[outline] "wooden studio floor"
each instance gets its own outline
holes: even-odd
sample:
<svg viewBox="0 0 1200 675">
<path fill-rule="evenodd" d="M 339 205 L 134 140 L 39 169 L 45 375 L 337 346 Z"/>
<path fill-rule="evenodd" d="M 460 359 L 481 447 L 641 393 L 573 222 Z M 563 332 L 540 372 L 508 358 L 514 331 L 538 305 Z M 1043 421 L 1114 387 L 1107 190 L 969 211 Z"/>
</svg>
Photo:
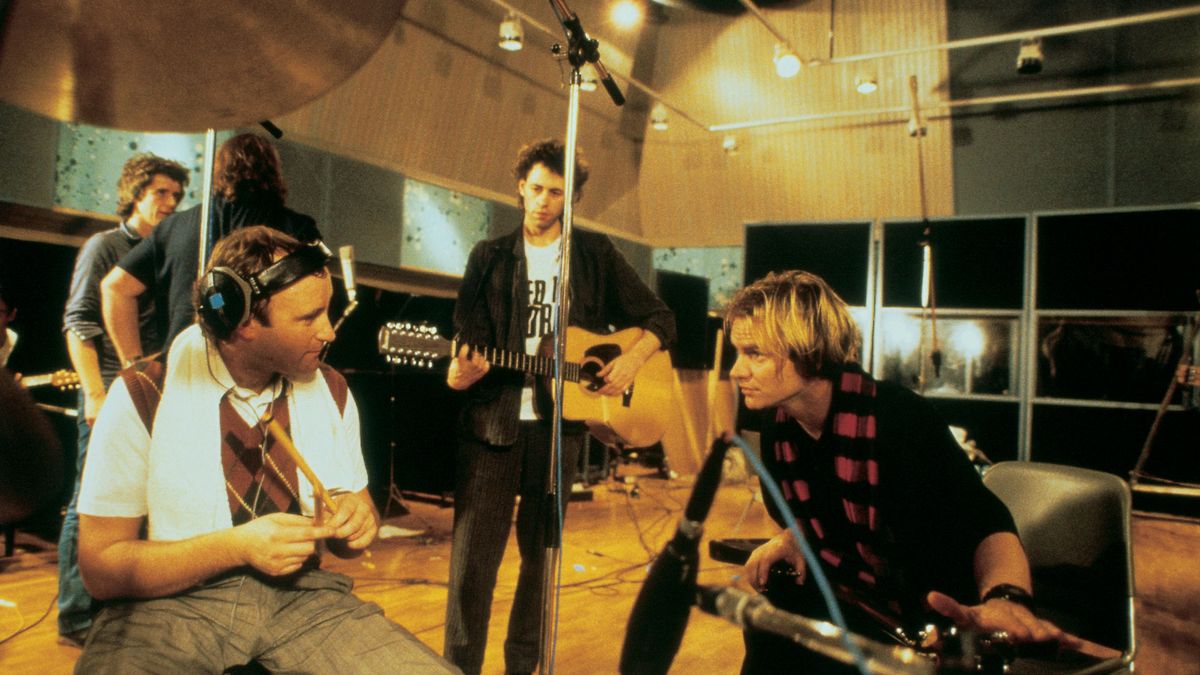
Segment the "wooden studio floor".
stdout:
<svg viewBox="0 0 1200 675">
<path fill-rule="evenodd" d="M 646 564 L 672 534 L 691 489 L 691 477 L 664 481 L 639 468 L 621 467 L 622 474 L 636 474 L 640 496 L 630 497 L 629 486 L 611 481 L 593 487 L 594 501 L 573 501 L 568 512 L 563 553 L 559 633 L 555 671 L 563 673 L 615 673 L 629 613 L 646 571 Z M 1139 673 L 1200 673 L 1199 596 L 1194 559 L 1200 548 L 1200 524 L 1139 516 L 1134 523 L 1139 609 Z M 369 559 L 343 561 L 327 557 L 329 567 L 355 577 L 357 594 L 380 604 L 388 616 L 402 624 L 435 650 L 441 653 L 452 509 L 409 499 L 410 515 L 388 518 L 385 524 L 423 532 L 421 536 L 393 538 L 376 542 Z M 19 532 L 15 556 L 0 559 L 0 599 L 16 605 L 0 604 L 0 639 L 47 616 L 30 629 L 0 645 L 0 673 L 70 673 L 79 651 L 56 643 L 54 598 L 57 588 L 55 543 Z M 684 640 L 672 667 L 672 673 L 737 673 L 743 653 L 740 631 L 725 621 L 693 610 Z M 723 485 L 706 525 L 705 538 L 765 536 L 775 530 L 760 504 L 754 504 L 739 527 L 738 522 L 752 497 L 749 483 Z M 512 539 L 499 576 L 484 673 L 502 673 L 504 628 L 515 585 L 519 558 Z M 708 560 L 704 544 L 701 583 L 734 584 L 737 568 Z"/>
<path fill-rule="evenodd" d="M 593 486 L 593 501 L 574 501 L 568 509 L 563 551 L 559 631 L 555 671 L 563 673 L 616 673 L 627 618 L 645 575 L 647 562 L 672 535 L 691 489 L 692 478 L 658 480 L 650 470 L 623 466 L 620 473 L 638 475 L 639 496 L 630 498 L 627 486 L 613 482 Z M 387 616 L 405 626 L 439 654 L 442 647 L 453 509 L 409 499 L 410 515 L 385 519 L 386 524 L 427 534 L 377 541 L 368 560 L 343 561 L 326 555 L 326 567 L 355 577 L 357 595 L 382 605 Z M 0 606 L 0 639 L 40 618 L 56 596 L 57 577 L 55 544 L 18 532 L 16 555 L 0 559 L 0 601 L 17 602 L 16 608 Z M 736 673 L 743 654 L 740 630 L 722 620 L 695 611 L 690 619 L 684 642 L 674 663 L 674 673 Z M 39 624 L 0 646 L 0 673 L 70 673 L 80 651 L 57 644 L 55 608 Z M 756 504 L 737 533 L 732 530 L 753 494 L 745 484 L 722 487 L 707 524 L 706 536 L 767 536 L 773 528 L 761 506 Z M 484 673 L 503 673 L 503 641 L 520 559 L 512 537 L 499 574 Z M 699 579 L 704 583 L 729 584 L 737 571 L 733 566 L 705 562 Z"/>
</svg>

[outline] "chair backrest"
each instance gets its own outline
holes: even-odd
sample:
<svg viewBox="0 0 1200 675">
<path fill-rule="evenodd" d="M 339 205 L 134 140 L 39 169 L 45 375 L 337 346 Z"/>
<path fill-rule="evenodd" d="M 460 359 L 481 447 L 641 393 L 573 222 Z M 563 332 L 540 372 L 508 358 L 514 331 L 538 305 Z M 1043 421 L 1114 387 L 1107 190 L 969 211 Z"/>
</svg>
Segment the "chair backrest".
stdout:
<svg viewBox="0 0 1200 675">
<path fill-rule="evenodd" d="M 984 473 L 983 483 L 1002 500 L 1012 513 L 1031 565 L 1035 597 L 1041 614 L 1064 628 L 1087 639 L 1121 650 L 1131 660 L 1135 647 L 1133 616 L 1134 584 L 1130 525 L 1131 501 L 1128 485 L 1115 475 L 1081 468 L 1034 462 L 1013 461 L 996 464 Z"/>
</svg>

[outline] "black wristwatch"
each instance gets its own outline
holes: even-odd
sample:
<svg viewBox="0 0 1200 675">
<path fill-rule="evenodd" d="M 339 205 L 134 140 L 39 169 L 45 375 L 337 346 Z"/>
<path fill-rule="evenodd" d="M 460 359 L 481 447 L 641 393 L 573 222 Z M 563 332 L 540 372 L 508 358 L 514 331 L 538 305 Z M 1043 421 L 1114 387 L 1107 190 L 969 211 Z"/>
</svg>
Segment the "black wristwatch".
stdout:
<svg viewBox="0 0 1200 675">
<path fill-rule="evenodd" d="M 990 588 L 986 593 L 981 596 L 981 604 L 993 599 L 1003 599 L 1023 606 L 1031 612 L 1036 612 L 1036 604 L 1032 595 L 1024 589 L 1016 585 L 1007 583 L 1001 583 Z"/>
</svg>

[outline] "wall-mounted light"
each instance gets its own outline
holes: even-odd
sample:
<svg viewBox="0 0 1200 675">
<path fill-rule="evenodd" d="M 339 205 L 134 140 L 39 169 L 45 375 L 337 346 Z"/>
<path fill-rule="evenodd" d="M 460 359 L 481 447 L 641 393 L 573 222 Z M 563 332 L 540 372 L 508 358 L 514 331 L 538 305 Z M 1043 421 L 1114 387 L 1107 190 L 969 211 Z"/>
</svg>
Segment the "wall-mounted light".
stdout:
<svg viewBox="0 0 1200 675">
<path fill-rule="evenodd" d="M 668 110 L 663 103 L 659 102 L 652 107 L 650 120 L 652 128 L 659 131 L 663 131 L 667 130 L 669 126 L 668 115 Z"/>
<path fill-rule="evenodd" d="M 737 155 L 739 148 L 738 141 L 736 136 L 732 134 L 728 134 L 723 139 L 722 144 L 722 148 L 725 153 L 730 156 Z"/>
<path fill-rule="evenodd" d="M 500 23 L 498 46 L 503 49 L 509 51 L 517 51 L 522 49 L 524 36 L 522 24 L 519 17 L 514 13 L 509 13 L 504 20 Z"/>
<path fill-rule="evenodd" d="M 774 50 L 773 60 L 777 73 L 780 77 L 787 78 L 795 76 L 799 71 L 801 67 L 801 61 L 793 50 L 782 43 L 776 43 Z"/>
<path fill-rule="evenodd" d="M 858 93 L 865 95 L 873 93 L 879 88 L 876 80 L 873 76 L 859 75 L 855 81 L 855 88 Z"/>
<path fill-rule="evenodd" d="M 1038 38 L 1028 38 L 1021 40 L 1016 65 L 1018 74 L 1036 74 L 1041 72 L 1043 68 L 1044 56 L 1042 45 L 1042 41 L 1039 36 Z"/>
</svg>

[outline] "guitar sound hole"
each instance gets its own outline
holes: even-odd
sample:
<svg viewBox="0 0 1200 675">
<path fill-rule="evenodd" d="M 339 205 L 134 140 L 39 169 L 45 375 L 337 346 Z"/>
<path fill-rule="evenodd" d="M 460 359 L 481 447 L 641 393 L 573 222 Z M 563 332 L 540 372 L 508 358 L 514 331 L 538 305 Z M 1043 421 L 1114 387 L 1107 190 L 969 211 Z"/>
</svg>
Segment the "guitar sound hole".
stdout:
<svg viewBox="0 0 1200 675">
<path fill-rule="evenodd" d="M 603 364 L 590 360 L 581 364 L 580 375 L 580 381 L 584 384 L 586 389 L 591 392 L 597 392 L 605 383 L 603 378 L 599 378 L 597 374 L 603 368 Z"/>
<path fill-rule="evenodd" d="M 586 383 L 588 391 L 595 392 L 604 386 L 605 381 L 597 376 L 598 372 L 621 354 L 621 348 L 618 344 L 606 343 L 591 346 L 584 353 L 585 358 L 581 364 L 580 380 Z"/>
</svg>

